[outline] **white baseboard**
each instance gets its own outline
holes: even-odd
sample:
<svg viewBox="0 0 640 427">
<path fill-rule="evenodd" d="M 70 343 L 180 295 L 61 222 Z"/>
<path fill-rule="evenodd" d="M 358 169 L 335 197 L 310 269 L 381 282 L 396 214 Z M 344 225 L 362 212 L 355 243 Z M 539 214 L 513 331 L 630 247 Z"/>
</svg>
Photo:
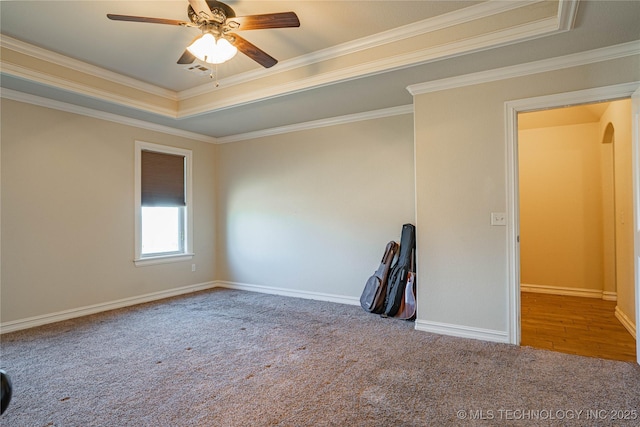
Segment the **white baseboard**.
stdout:
<svg viewBox="0 0 640 427">
<path fill-rule="evenodd" d="M 632 320 L 616 305 L 615 312 L 615 316 L 635 339 L 637 339 L 636 334 L 636 326 Z"/>
<path fill-rule="evenodd" d="M 206 282 L 198 284 L 156 292 L 134 297 L 122 299 L 105 303 L 97 304 L 33 317 L 11 321 L 0 324 L 0 334 L 2 334 L 29 328 L 57 322 L 115 309 L 131 306 L 203 290 L 212 288 L 216 286 L 216 282 Z"/>
<path fill-rule="evenodd" d="M 509 338 L 507 332 L 457 325 L 447 324 L 435 322 L 416 320 L 415 325 L 415 330 L 430 332 L 445 335 L 503 343 L 509 343 Z M 360 305 L 359 297 L 350 297 L 339 295 L 271 287 L 232 282 L 219 281 L 215 283 L 219 287 L 286 296 L 317 300 L 352 305 Z"/>
<path fill-rule="evenodd" d="M 554 286 L 531 284 L 520 284 L 520 290 L 524 292 L 538 293 L 559 295 L 568 296 L 572 296 L 603 299 L 610 301 L 617 301 L 617 294 L 614 292 L 581 288 L 577 288 Z"/>
<path fill-rule="evenodd" d="M 340 295 L 315 292 L 303 291 L 265 286 L 223 281 L 212 281 L 143 295 L 99 304 L 88 306 L 7 322 L 0 324 L 0 334 L 7 333 L 88 315 L 158 300 L 189 293 L 219 287 L 286 296 L 332 302 L 351 305 L 359 305 L 359 298 Z"/>
<path fill-rule="evenodd" d="M 16 331 L 79 317 L 97 313 L 130 306 L 217 287 L 308 299 L 352 305 L 360 305 L 359 297 L 352 297 L 341 295 L 290 289 L 225 281 L 212 281 L 148 294 L 95 305 L 87 306 L 69 310 L 7 322 L 0 324 L 0 334 Z M 509 343 L 507 332 L 420 320 L 415 321 L 415 330 L 430 332 L 439 334 L 494 342 Z"/>
<path fill-rule="evenodd" d="M 243 290 L 262 293 L 293 297 L 338 303 L 352 305 L 360 305 L 359 297 L 350 297 L 341 295 L 307 291 L 302 291 L 293 289 L 281 288 L 266 286 L 241 283 L 224 281 L 216 281 L 216 286 L 225 288 Z"/>
<path fill-rule="evenodd" d="M 449 324 L 422 320 L 418 319 L 415 323 L 415 329 L 421 331 L 429 332 L 444 335 L 488 341 L 502 343 L 510 343 L 507 332 L 479 328 L 460 325 Z"/>
</svg>

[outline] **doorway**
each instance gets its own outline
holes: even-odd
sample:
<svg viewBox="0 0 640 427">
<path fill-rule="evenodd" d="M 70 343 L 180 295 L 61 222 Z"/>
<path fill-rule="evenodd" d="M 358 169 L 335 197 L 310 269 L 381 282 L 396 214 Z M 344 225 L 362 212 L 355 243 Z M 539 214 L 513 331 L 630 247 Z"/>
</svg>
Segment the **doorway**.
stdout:
<svg viewBox="0 0 640 427">
<path fill-rule="evenodd" d="M 615 257 L 605 260 L 605 250 L 603 245 L 605 230 L 603 216 L 607 205 L 611 207 L 602 196 L 606 185 L 600 180 L 599 199 L 579 203 L 595 206 L 600 205 L 599 230 L 601 249 L 595 249 L 581 241 L 569 239 L 565 246 L 574 248 L 574 255 L 579 252 L 588 252 L 599 259 L 597 263 L 583 261 L 577 266 L 560 257 L 550 257 L 555 264 L 551 266 L 565 275 L 554 282 L 543 276 L 538 276 L 540 283 L 523 283 L 523 290 L 539 292 L 528 295 L 538 295 L 558 293 L 568 297 L 603 301 L 616 304 L 615 316 L 618 320 L 626 318 L 627 322 L 626 329 L 633 328 L 634 335 L 637 322 L 637 284 L 635 279 L 634 256 L 634 217 L 637 212 L 634 206 L 631 175 L 637 171 L 637 165 L 629 153 L 626 170 L 616 170 L 616 176 L 623 172 L 629 173 L 627 206 L 621 206 L 618 195 L 612 216 L 615 220 L 609 221 L 610 228 L 624 222 L 629 229 L 624 241 L 629 244 L 626 253 L 613 250 Z M 626 98 L 627 108 L 632 104 L 628 99 L 637 89 L 637 84 L 623 84 L 615 86 L 508 102 L 505 104 L 507 141 L 508 193 L 508 242 L 510 287 L 509 291 L 510 307 L 509 332 L 510 341 L 515 344 L 521 344 L 521 275 L 530 277 L 526 263 L 522 266 L 520 257 L 521 245 L 521 227 L 520 205 L 520 190 L 518 162 L 520 146 L 518 136 L 518 124 L 524 117 L 522 113 L 595 103 L 601 100 L 614 100 Z M 627 122 L 627 149 L 637 150 L 637 136 L 631 137 L 631 111 L 625 114 Z M 552 206 L 548 208 L 552 220 L 546 227 L 553 228 L 559 222 L 563 212 Z M 587 229 L 593 228 L 591 220 L 576 221 L 567 227 Z M 594 178 L 592 168 L 584 168 L 591 175 L 582 173 L 576 180 L 584 187 L 589 178 Z M 597 125 L 600 131 L 597 140 L 601 144 L 607 123 Z M 624 291 L 619 289 L 621 278 L 617 277 L 621 270 L 626 284 Z M 608 108 L 605 104 L 587 106 L 591 109 Z M 619 241 L 613 240 L 611 244 L 618 249 Z M 566 163 L 566 170 L 578 165 Z M 602 164 L 598 164 L 598 172 L 605 169 Z M 614 230 L 613 234 L 621 234 L 623 230 Z M 594 280 L 600 281 L 600 287 L 594 285 Z M 549 161 L 558 163 L 558 157 Z M 609 279 L 605 288 L 605 276 Z M 620 270 L 622 265 L 626 265 L 626 269 Z M 601 145 L 598 150 L 607 149 Z M 576 163 L 575 152 L 572 161 Z M 564 166 L 561 160 L 558 166 Z M 573 280 L 568 273 L 573 273 Z M 576 198 L 572 195 L 564 197 Z"/>
<path fill-rule="evenodd" d="M 633 230 L 623 213 L 632 208 L 630 127 L 631 103 L 627 100 L 579 105 L 518 114 L 518 156 L 520 215 L 521 335 L 521 344 L 563 352 L 621 360 L 636 360 L 635 343 L 616 315 L 625 321 L 624 310 L 616 305 L 618 278 L 627 291 L 633 287 Z M 616 153 L 615 125 L 627 128 L 620 131 L 620 147 Z M 622 292 L 622 298 L 629 298 L 630 292 Z"/>
</svg>

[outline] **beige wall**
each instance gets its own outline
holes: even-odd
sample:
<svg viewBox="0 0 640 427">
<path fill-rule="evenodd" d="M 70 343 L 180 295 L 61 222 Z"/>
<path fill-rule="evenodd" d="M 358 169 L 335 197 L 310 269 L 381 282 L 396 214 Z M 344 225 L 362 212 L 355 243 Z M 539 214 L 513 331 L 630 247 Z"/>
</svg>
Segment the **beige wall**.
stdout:
<svg viewBox="0 0 640 427">
<path fill-rule="evenodd" d="M 399 238 L 401 224 L 414 221 L 417 226 L 418 262 L 418 321 L 501 332 L 507 330 L 508 316 L 507 228 L 490 226 L 489 213 L 506 211 L 505 101 L 635 81 L 640 77 L 638 57 L 629 57 L 578 67 L 415 96 L 415 115 L 396 116 L 216 146 L 103 121 L 2 100 L 2 322 L 218 279 L 223 281 L 358 298 L 367 276 L 376 268 L 386 241 Z M 190 262 L 138 268 L 133 267 L 133 143 L 136 139 L 194 149 L 195 229 L 196 274 L 190 271 Z"/>
<path fill-rule="evenodd" d="M 422 94 L 415 96 L 415 141 L 418 266 L 418 325 L 453 325 L 459 328 L 481 329 L 506 334 L 509 320 L 509 287 L 507 257 L 507 231 L 505 227 L 491 227 L 489 213 L 506 211 L 506 184 L 505 101 L 516 100 L 640 80 L 640 62 L 636 56 L 521 77 Z"/>
<path fill-rule="evenodd" d="M 341 125 L 218 146 L 13 101 L 2 100 L 2 271 L 2 323 L 63 312 L 216 280 L 286 289 L 299 293 L 335 295 L 357 302 L 367 277 L 375 270 L 387 240 L 399 239 L 402 223 L 414 221 L 413 119 L 411 114 Z M 133 266 L 134 248 L 133 184 L 135 139 L 193 150 L 195 257 L 193 261 L 141 267 Z M 191 263 L 197 264 L 197 272 L 191 272 Z"/>
<path fill-rule="evenodd" d="M 520 183 L 520 229 L 521 283 L 528 285 L 539 285 L 602 291 L 617 294 L 618 308 L 629 319 L 635 319 L 633 248 L 633 211 L 631 145 L 631 100 L 625 99 L 611 102 L 598 122 L 569 126 L 560 126 L 520 131 L 518 138 Z M 605 130 L 610 123 L 614 130 L 613 140 L 605 141 Z"/>
<path fill-rule="evenodd" d="M 69 113 L 2 99 L 1 154 L 2 211 L 1 216 L 1 322 L 6 322 L 60 312 L 210 281 L 215 279 L 215 218 L 214 175 L 215 149 L 214 145 Z M 135 139 L 193 150 L 194 228 L 194 261 L 141 267 L 134 267 L 134 143 Z M 197 263 L 197 272 L 191 272 L 191 263 Z"/>
<path fill-rule="evenodd" d="M 599 125 L 599 134 L 601 139 L 608 123 L 614 125 L 615 187 L 616 214 L 615 218 L 616 238 L 616 265 L 617 307 L 631 320 L 635 320 L 635 292 L 633 247 L 634 243 L 633 214 L 632 159 L 632 148 L 631 99 L 612 103 L 602 116 Z"/>
<path fill-rule="evenodd" d="M 600 291 L 604 290 L 604 261 L 603 238 L 604 234 L 601 162 L 602 149 L 598 122 L 584 124 L 524 130 L 519 131 L 518 138 L 520 202 L 520 272 L 522 284 L 574 288 Z"/>
<path fill-rule="evenodd" d="M 377 267 L 386 243 L 391 240 L 399 240 L 403 223 L 414 223 L 413 116 L 410 114 L 297 132 L 218 146 L 217 168 L 219 180 L 218 196 L 219 210 L 219 279 L 240 284 L 265 286 L 318 294 L 338 295 L 358 300 L 367 278 Z"/>
</svg>

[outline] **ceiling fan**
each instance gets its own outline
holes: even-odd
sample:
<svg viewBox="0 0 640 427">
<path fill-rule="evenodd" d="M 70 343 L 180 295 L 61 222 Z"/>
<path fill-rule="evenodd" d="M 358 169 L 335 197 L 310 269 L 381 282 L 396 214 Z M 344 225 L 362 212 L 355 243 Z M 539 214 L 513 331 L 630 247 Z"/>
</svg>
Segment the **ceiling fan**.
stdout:
<svg viewBox="0 0 640 427">
<path fill-rule="evenodd" d="M 269 68 L 276 64 L 277 60 L 233 31 L 295 27 L 300 27 L 298 16 L 293 12 L 274 13 L 237 17 L 231 7 L 221 2 L 213 0 L 189 0 L 187 11 L 190 22 L 168 19 L 112 14 L 106 14 L 110 20 L 140 22 L 191 27 L 197 27 L 202 31 L 202 35 L 196 37 L 178 60 L 177 64 L 191 64 L 197 58 L 206 62 L 216 64 L 224 62 L 234 56 L 237 49 L 264 67 Z"/>
</svg>

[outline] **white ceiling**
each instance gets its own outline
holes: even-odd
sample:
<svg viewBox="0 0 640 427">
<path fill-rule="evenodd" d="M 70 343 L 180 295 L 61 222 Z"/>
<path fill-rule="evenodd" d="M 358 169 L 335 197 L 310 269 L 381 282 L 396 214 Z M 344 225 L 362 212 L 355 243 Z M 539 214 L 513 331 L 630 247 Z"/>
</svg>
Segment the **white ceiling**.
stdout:
<svg viewBox="0 0 640 427">
<path fill-rule="evenodd" d="M 245 31 L 241 35 L 280 61 L 274 68 L 264 69 L 241 53 L 218 68 L 218 89 L 209 76 L 190 72 L 176 62 L 188 43 L 198 34 L 198 29 L 156 24 L 111 21 L 106 18 L 107 13 L 187 20 L 187 0 L 173 1 L 0 1 L 0 28 L 3 53 L 1 65 L 3 93 L 23 93 L 218 138 L 343 116 L 411 105 L 410 85 L 640 40 L 640 2 L 636 1 L 448 1 L 227 1 L 238 16 L 295 10 L 301 22 L 300 28 Z M 124 85 L 167 100 L 167 106 L 144 104 L 144 96 L 111 95 L 105 90 L 74 77 L 75 70 Z M 66 64 L 65 78 L 55 74 L 60 64 Z M 44 68 L 34 58 L 52 65 Z"/>
</svg>

